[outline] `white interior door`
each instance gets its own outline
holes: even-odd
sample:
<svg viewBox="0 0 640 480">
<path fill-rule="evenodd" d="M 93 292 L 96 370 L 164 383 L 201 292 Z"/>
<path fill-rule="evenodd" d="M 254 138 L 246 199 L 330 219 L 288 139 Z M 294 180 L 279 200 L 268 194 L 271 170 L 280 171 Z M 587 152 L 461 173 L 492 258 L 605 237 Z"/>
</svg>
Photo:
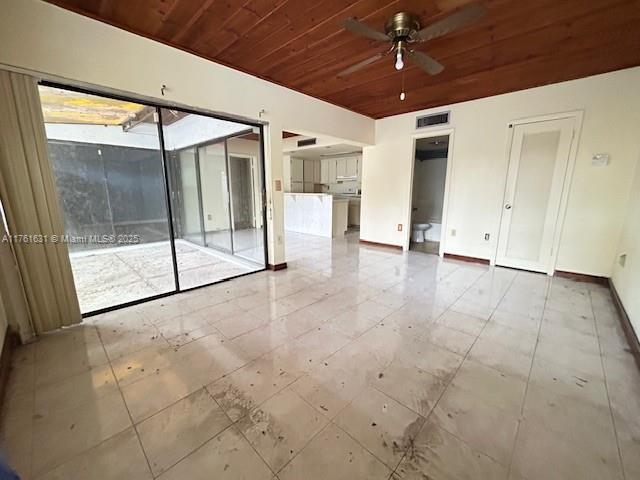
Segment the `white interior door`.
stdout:
<svg viewBox="0 0 640 480">
<path fill-rule="evenodd" d="M 535 271 L 552 273 L 553 243 L 556 229 L 575 122 L 573 118 L 562 119 L 515 125 L 513 135 L 498 246 L 496 264 L 505 266 Z"/>
</svg>

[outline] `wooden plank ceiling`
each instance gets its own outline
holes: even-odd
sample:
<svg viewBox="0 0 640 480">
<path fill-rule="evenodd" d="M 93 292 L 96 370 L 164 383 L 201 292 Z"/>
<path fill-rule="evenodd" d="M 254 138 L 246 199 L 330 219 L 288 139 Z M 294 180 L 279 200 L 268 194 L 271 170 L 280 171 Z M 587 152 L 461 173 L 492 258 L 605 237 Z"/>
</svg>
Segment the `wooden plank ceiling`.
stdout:
<svg viewBox="0 0 640 480">
<path fill-rule="evenodd" d="M 480 21 L 440 38 L 419 45 L 418 49 L 428 52 L 446 67 L 442 73 L 432 77 L 408 63 L 400 73 L 393 68 L 393 58 L 388 57 L 346 78 L 336 77 L 341 70 L 384 49 L 384 45 L 356 36 L 340 27 L 340 20 L 354 16 L 376 29 L 383 30 L 386 19 L 397 11 L 409 11 L 418 14 L 424 26 L 445 16 L 471 1 L 465 0 L 47 0 L 54 4 L 282 85 L 375 118 L 484 97 L 640 65 L 640 0 L 480 0 L 489 13 Z M 399 99 L 403 74 L 407 96 L 405 102 Z"/>
</svg>

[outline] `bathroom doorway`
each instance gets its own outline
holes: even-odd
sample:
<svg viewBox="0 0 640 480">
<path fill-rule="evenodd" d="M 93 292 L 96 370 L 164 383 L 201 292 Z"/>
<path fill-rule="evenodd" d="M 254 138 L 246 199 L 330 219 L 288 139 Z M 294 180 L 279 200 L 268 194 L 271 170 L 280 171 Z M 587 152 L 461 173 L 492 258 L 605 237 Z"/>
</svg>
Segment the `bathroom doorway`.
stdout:
<svg viewBox="0 0 640 480">
<path fill-rule="evenodd" d="M 440 135 L 415 139 L 412 196 L 410 250 L 439 255 L 440 245 L 442 229 L 450 135 Z"/>
</svg>

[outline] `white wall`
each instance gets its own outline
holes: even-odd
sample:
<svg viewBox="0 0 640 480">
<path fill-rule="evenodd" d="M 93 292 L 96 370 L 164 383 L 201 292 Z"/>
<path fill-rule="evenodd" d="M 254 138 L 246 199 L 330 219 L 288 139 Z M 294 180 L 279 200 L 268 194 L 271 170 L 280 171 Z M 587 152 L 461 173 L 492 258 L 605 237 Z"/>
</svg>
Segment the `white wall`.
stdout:
<svg viewBox="0 0 640 480">
<path fill-rule="evenodd" d="M 636 166 L 633 184 L 628 206 L 626 220 L 617 253 L 619 255 L 626 254 L 626 261 L 624 267 L 618 263 L 618 256 L 614 264 L 612 281 L 629 317 L 637 335 L 640 334 L 640 159 Z M 640 129 L 635 130 L 640 134 Z"/>
<path fill-rule="evenodd" d="M 415 117 L 420 114 L 445 110 L 451 110 L 451 124 L 446 127 L 454 130 L 452 158 L 452 172 L 445 252 L 488 259 L 495 253 L 507 166 L 506 154 L 509 122 L 513 120 L 559 112 L 584 110 L 584 117 L 556 269 L 605 276 L 611 275 L 613 261 L 624 220 L 633 167 L 640 151 L 640 96 L 637 89 L 640 84 L 640 68 L 633 68 L 568 82 L 417 112 L 390 117 L 376 121 L 376 146 L 364 147 L 364 158 L 361 239 L 404 246 L 407 240 L 406 231 L 398 232 L 397 225 L 407 222 L 410 205 L 411 168 L 413 161 L 413 137 L 415 133 Z M 611 164 L 605 167 L 591 166 L 591 155 L 602 152 L 611 154 Z M 490 241 L 484 241 L 484 233 L 491 233 Z M 456 229 L 457 236 L 450 236 L 451 229 Z"/>
<path fill-rule="evenodd" d="M 284 262 L 282 192 L 273 192 L 271 186 L 282 177 L 282 129 L 318 133 L 357 143 L 372 144 L 374 139 L 374 123 L 372 119 L 173 48 L 79 15 L 38 0 L 0 0 L 0 67 L 37 72 L 43 77 L 87 85 L 94 85 L 147 98 L 204 109 L 268 123 L 265 154 L 267 186 L 269 254 L 271 263 Z M 167 86 L 164 98 L 159 92 L 163 84 Z"/>
<path fill-rule="evenodd" d="M 436 158 L 420 161 L 416 159 L 414 163 L 414 175 L 412 197 L 412 207 L 418 209 L 412 213 L 412 221 L 416 223 L 426 222 L 429 223 L 442 223 L 443 204 L 447 163 L 447 158 Z"/>
</svg>

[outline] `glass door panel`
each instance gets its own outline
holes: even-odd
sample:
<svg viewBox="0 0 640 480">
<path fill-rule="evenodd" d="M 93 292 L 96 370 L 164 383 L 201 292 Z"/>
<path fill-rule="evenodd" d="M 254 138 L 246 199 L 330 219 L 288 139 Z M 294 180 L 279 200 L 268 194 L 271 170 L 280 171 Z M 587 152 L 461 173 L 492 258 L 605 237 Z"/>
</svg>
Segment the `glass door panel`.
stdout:
<svg viewBox="0 0 640 480">
<path fill-rule="evenodd" d="M 170 239 L 163 165 L 157 126 L 154 122 L 155 107 L 49 86 L 39 86 L 51 162 L 66 233 L 75 285 L 82 314 L 91 313 L 176 290 Z"/>
<path fill-rule="evenodd" d="M 204 246 L 204 228 L 202 222 L 202 211 L 199 176 L 198 161 L 196 150 L 193 148 L 182 150 L 177 152 L 177 164 L 174 163 L 173 168 L 176 168 L 176 181 L 178 184 L 177 192 L 179 195 L 178 201 L 180 205 L 179 211 L 175 215 L 178 219 L 174 228 L 179 232 L 179 236 L 191 242 Z"/>
<path fill-rule="evenodd" d="M 229 178 L 231 200 L 232 226 L 234 255 L 263 267 L 265 263 L 264 249 L 263 212 L 263 183 L 259 128 L 255 129 L 251 134 L 227 139 Z"/>
<path fill-rule="evenodd" d="M 264 244 L 262 240 L 262 193 L 256 194 L 257 189 L 261 189 L 261 171 L 254 166 L 261 161 L 259 154 L 260 139 L 248 125 L 175 110 L 160 109 L 165 149 L 170 172 L 170 195 L 172 210 L 179 285 L 181 290 L 208 284 L 264 268 Z M 245 256 L 244 251 L 252 251 L 262 247 L 261 251 Z M 243 245 L 240 255 L 236 243 Z M 260 181 L 256 183 L 253 176 L 259 175 Z M 237 150 L 239 148 L 249 149 L 249 153 Z M 233 155 L 228 152 L 232 144 L 234 149 Z M 246 237 L 250 240 L 247 248 Z"/>
<path fill-rule="evenodd" d="M 231 230 L 231 219 L 228 178 L 226 160 L 225 142 L 223 141 L 202 146 L 198 148 L 201 174 L 200 178 L 204 218 L 206 246 L 229 254 L 233 253 Z"/>
</svg>

